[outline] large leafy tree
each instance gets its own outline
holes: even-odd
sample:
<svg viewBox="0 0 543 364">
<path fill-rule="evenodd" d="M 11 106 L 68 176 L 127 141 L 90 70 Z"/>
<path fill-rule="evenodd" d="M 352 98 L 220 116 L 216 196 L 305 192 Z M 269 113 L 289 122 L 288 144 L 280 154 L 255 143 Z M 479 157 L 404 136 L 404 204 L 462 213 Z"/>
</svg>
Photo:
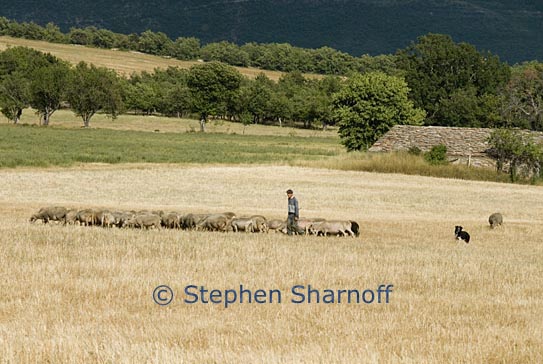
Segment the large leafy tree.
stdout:
<svg viewBox="0 0 543 364">
<path fill-rule="evenodd" d="M 512 126 L 525 128 L 535 130 L 543 130 L 543 63 L 535 62 L 529 62 L 513 67 L 511 79 L 504 89 L 503 96 L 504 96 L 502 114 L 506 126 Z"/>
<path fill-rule="evenodd" d="M 244 89 L 244 93 L 246 102 L 246 111 L 251 114 L 253 123 L 258 123 L 270 118 L 271 110 L 270 102 L 271 103 L 274 91 L 274 84 L 264 73 L 260 73 L 253 81 L 249 81 L 248 85 Z"/>
<path fill-rule="evenodd" d="M 154 32 L 147 30 L 142 32 L 139 38 L 138 45 L 138 50 L 142 52 L 151 54 L 160 55 L 168 55 L 170 48 L 173 43 L 169 37 L 165 33 L 159 32 Z"/>
<path fill-rule="evenodd" d="M 510 70 L 507 64 L 500 62 L 499 58 L 487 52 L 481 53 L 473 46 L 467 43 L 455 43 L 450 36 L 439 34 L 429 34 L 418 38 L 417 42 L 396 53 L 398 67 L 404 71 L 406 80 L 411 90 L 410 97 L 414 102 L 416 107 L 422 108 L 427 111 L 427 124 L 432 125 L 485 126 L 491 125 L 495 122 L 497 110 L 491 108 L 497 104 L 490 98 L 497 98 L 499 88 L 507 82 L 510 76 Z M 469 105 L 458 101 L 467 98 L 471 99 Z"/>
<path fill-rule="evenodd" d="M 387 75 L 381 72 L 373 72 L 366 74 L 357 74 L 350 78 L 340 92 L 334 95 L 332 115 L 339 127 L 339 133 L 342 143 L 349 151 L 358 150 L 366 150 L 382 135 L 388 131 L 391 127 L 397 124 L 419 124 L 424 120 L 425 112 L 414 107 L 412 102 L 408 98 L 408 88 L 406 82 L 401 78 Z"/>
<path fill-rule="evenodd" d="M 229 102 L 234 98 L 235 94 L 239 90 L 242 76 L 235 68 L 218 62 L 211 62 L 191 67 L 187 76 L 187 85 L 191 95 L 192 105 L 192 110 L 200 115 L 200 130 L 204 133 L 207 120 L 210 115 L 225 115 Z"/>
<path fill-rule="evenodd" d="M 49 125 L 51 115 L 60 108 L 61 102 L 64 100 L 65 94 L 66 81 L 69 73 L 69 68 L 67 64 L 61 62 L 45 67 L 40 68 L 34 71 L 30 83 L 30 104 L 37 112 L 44 125 Z"/>
<path fill-rule="evenodd" d="M 21 72 L 13 72 L 3 78 L 0 82 L 0 108 L 3 115 L 5 116 L 15 124 L 19 123 L 23 110 L 28 106 L 30 99 L 30 89 L 28 80 Z"/>
<path fill-rule="evenodd" d="M 172 56 L 178 59 L 185 60 L 193 60 L 198 58 L 200 54 L 200 39 L 193 37 L 184 38 L 186 37 L 180 37 L 175 40 L 171 47 Z"/>
<path fill-rule="evenodd" d="M 523 132 L 519 130 L 502 128 L 494 130 L 489 137 L 488 142 L 490 146 L 489 155 L 496 160 L 497 171 L 503 171 L 507 166 L 511 181 L 514 182 L 518 180 L 518 175 L 519 169 L 527 175 L 531 175 L 534 179 L 540 177 L 542 173 L 543 157 L 543 145 L 537 144 L 527 132 Z"/>
<path fill-rule="evenodd" d="M 15 123 L 19 122 L 23 110 L 31 104 L 31 81 L 35 72 L 43 68 L 46 68 L 60 62 L 56 58 L 49 54 L 45 54 L 29 48 L 23 47 L 14 47 L 6 50 L 0 53 L 0 109 L 4 115 Z"/>
<path fill-rule="evenodd" d="M 115 72 L 106 68 L 88 65 L 84 62 L 80 62 L 69 74 L 67 85 L 67 100 L 75 114 L 83 119 L 84 126 L 89 127 L 91 118 L 99 111 L 103 111 L 107 115 L 114 119 L 123 108 L 122 86 Z"/>
</svg>

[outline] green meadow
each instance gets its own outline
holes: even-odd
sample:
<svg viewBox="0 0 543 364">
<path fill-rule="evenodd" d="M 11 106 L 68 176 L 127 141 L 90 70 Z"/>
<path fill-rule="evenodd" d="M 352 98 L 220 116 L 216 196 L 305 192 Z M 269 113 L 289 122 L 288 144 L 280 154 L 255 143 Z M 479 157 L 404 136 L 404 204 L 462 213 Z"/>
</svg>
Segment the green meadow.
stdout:
<svg viewBox="0 0 543 364">
<path fill-rule="evenodd" d="M 159 133 L 104 129 L 71 129 L 59 127 L 51 127 L 0 125 L 0 167 L 7 168 L 23 166 L 45 167 L 54 166 L 68 166 L 84 163 L 175 163 L 218 164 L 248 164 L 287 163 L 320 160 L 339 155 L 344 150 L 337 139 L 324 137 L 271 136 L 267 135 L 241 135 L 235 134 L 190 132 L 180 133 Z"/>
</svg>

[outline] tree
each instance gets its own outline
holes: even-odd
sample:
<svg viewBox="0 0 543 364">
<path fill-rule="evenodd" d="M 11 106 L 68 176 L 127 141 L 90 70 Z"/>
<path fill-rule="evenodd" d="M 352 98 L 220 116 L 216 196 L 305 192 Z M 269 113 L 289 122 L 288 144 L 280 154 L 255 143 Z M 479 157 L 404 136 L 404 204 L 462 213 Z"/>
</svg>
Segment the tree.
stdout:
<svg viewBox="0 0 543 364">
<path fill-rule="evenodd" d="M 274 84 L 264 73 L 260 73 L 254 80 L 250 82 L 247 88 L 247 94 L 246 98 L 247 102 L 247 112 L 252 115 L 252 122 L 255 123 L 261 122 L 270 116 L 270 103 L 274 89 Z"/>
<path fill-rule="evenodd" d="M 230 65 L 239 66 L 247 66 L 249 63 L 249 57 L 240 47 L 233 43 L 226 41 L 220 41 L 222 42 L 210 43 L 200 49 L 200 55 L 204 61 L 217 61 L 226 63 Z"/>
<path fill-rule="evenodd" d="M 217 62 L 211 62 L 191 67 L 187 76 L 187 85 L 191 94 L 192 106 L 192 110 L 200 115 L 200 130 L 205 133 L 205 126 L 209 115 L 224 115 L 226 112 L 227 103 L 239 89 L 242 77 L 239 71 L 230 66 Z"/>
<path fill-rule="evenodd" d="M 80 62 L 69 74 L 67 85 L 67 100 L 76 115 L 82 117 L 85 128 L 90 125 L 90 120 L 95 113 L 102 110 L 107 115 L 114 119 L 122 109 L 123 105 L 122 100 L 122 88 L 117 75 L 111 70 L 102 67 L 98 68 L 93 65 L 88 65 L 84 62 Z"/>
<path fill-rule="evenodd" d="M 543 146 L 534 142 L 533 138 L 526 133 L 518 130 L 510 129 L 496 129 L 491 134 L 488 140 L 490 147 L 488 152 L 491 157 L 496 160 L 497 171 L 502 172 L 507 165 L 511 181 L 514 182 L 518 180 L 518 172 L 521 167 L 526 174 L 532 174 L 532 177 L 540 177 L 541 173 L 541 167 L 543 163 Z"/>
<path fill-rule="evenodd" d="M 174 57 L 181 60 L 194 60 L 198 58 L 200 53 L 200 39 L 193 37 L 185 38 L 181 37 L 175 40 L 171 47 L 172 55 Z"/>
<path fill-rule="evenodd" d="M 382 135 L 388 131 L 391 127 L 397 124 L 420 124 L 424 118 L 425 114 L 422 110 L 414 108 L 413 103 L 408 100 L 408 88 L 406 83 L 403 79 L 393 76 L 389 76 L 381 72 L 374 72 L 366 74 L 356 74 L 349 79 L 343 89 L 334 95 L 332 115 L 339 127 L 339 132 L 342 144 L 350 151 L 357 150 L 366 150 Z"/>
<path fill-rule="evenodd" d="M 23 109 L 29 106 L 31 100 L 30 83 L 33 74 L 38 70 L 52 65 L 59 62 L 56 58 L 49 54 L 45 54 L 29 48 L 23 47 L 14 47 L 6 50 L 0 53 L 0 108 L 5 116 L 16 124 L 19 122 Z"/>
<path fill-rule="evenodd" d="M 499 88 L 505 84 L 510 76 L 509 66 L 501 62 L 498 57 L 487 52 L 482 54 L 473 46 L 467 43 L 455 43 L 450 36 L 439 34 L 429 34 L 418 38 L 417 42 L 396 53 L 398 67 L 404 71 L 406 81 L 411 89 L 410 96 L 416 107 L 422 108 L 427 111 L 428 118 L 425 124 L 434 125 L 450 125 L 458 122 L 458 118 L 472 121 L 478 119 L 477 125 L 469 124 L 463 121 L 462 126 L 485 126 L 492 124 L 497 110 L 487 109 L 496 103 L 489 103 L 488 95 L 497 95 Z M 469 94 L 471 101 L 469 107 L 457 101 Z M 486 118 L 487 114 L 491 116 L 490 120 Z"/>
<path fill-rule="evenodd" d="M 156 33 L 149 30 L 145 30 L 147 31 L 142 32 L 139 38 L 138 45 L 138 50 L 145 53 L 157 55 L 167 55 L 173 42 L 171 40 L 165 33 L 159 32 Z"/>
<path fill-rule="evenodd" d="M 63 63 L 59 63 L 40 68 L 33 73 L 30 83 L 30 104 L 37 112 L 45 126 L 49 125 L 51 115 L 60 108 L 61 103 L 64 99 L 66 82 L 69 71 L 68 65 Z"/>
<path fill-rule="evenodd" d="M 505 87 L 503 92 L 504 98 L 502 113 L 503 119 L 508 126 L 527 128 L 533 130 L 543 130 L 543 63 L 534 62 L 530 62 L 517 66 L 513 67 L 511 79 Z"/>
<path fill-rule="evenodd" d="M 353 70 L 354 61 L 354 57 L 346 53 L 341 52 L 329 47 L 322 47 L 313 51 L 313 63 L 315 72 L 330 75 L 343 75 Z"/>
<path fill-rule="evenodd" d="M 30 97 L 29 94 L 30 91 L 28 79 L 20 72 L 13 72 L 3 78 L 0 82 L 0 108 L 2 113 L 15 124 L 18 124 L 24 108 L 28 106 Z"/>
</svg>

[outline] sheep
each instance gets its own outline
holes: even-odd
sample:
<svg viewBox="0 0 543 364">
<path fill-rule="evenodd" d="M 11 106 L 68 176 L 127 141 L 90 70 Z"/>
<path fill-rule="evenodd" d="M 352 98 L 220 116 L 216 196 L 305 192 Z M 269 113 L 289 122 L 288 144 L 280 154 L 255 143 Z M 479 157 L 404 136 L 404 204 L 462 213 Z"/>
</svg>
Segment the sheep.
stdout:
<svg viewBox="0 0 543 364">
<path fill-rule="evenodd" d="M 267 224 L 268 225 L 268 229 L 277 232 L 282 232 L 286 233 L 286 226 L 287 222 L 285 220 L 273 219 L 274 220 L 269 220 Z"/>
<path fill-rule="evenodd" d="M 166 213 L 162 215 L 161 220 L 162 218 L 162 225 L 165 227 L 173 229 L 179 229 L 180 227 L 180 215 L 174 212 L 169 212 L 171 213 Z"/>
<path fill-rule="evenodd" d="M 490 228 L 492 228 L 492 229 L 503 224 L 503 217 L 501 213 L 494 213 L 489 216 L 489 220 Z"/>
<path fill-rule="evenodd" d="M 197 224 L 197 228 L 210 231 L 226 231 L 230 222 L 229 218 L 223 214 L 211 214 Z"/>
<path fill-rule="evenodd" d="M 109 212 L 104 212 L 101 217 L 101 226 L 106 227 L 111 227 L 118 224 L 115 222 L 117 221 L 115 216 L 113 213 Z"/>
<path fill-rule="evenodd" d="M 78 211 L 77 209 L 69 209 L 66 214 L 66 224 L 68 224 L 72 225 L 76 223 L 76 218 Z"/>
<path fill-rule="evenodd" d="M 360 228 L 359 224 L 355 221 L 351 220 L 351 230 L 356 234 L 354 235 L 358 237 L 360 234 Z"/>
<path fill-rule="evenodd" d="M 80 225 L 86 226 L 90 226 L 96 224 L 96 211 L 92 209 L 85 209 L 77 212 L 75 219 L 76 221 L 80 223 Z"/>
<path fill-rule="evenodd" d="M 147 214 L 143 215 L 137 215 L 125 222 L 126 226 L 131 227 L 135 227 L 144 228 L 148 229 L 153 227 L 160 229 L 161 227 L 161 220 L 160 216 L 153 214 Z"/>
<path fill-rule="evenodd" d="M 196 229 L 198 224 L 205 219 L 208 215 L 209 214 L 195 214 L 189 213 L 181 218 L 181 220 L 180 224 L 183 229 Z"/>
<path fill-rule="evenodd" d="M 126 212 L 122 211 L 116 211 L 112 213 L 115 219 L 115 225 L 120 228 L 126 226 L 126 222 L 135 216 L 135 212 L 133 211 Z"/>
<path fill-rule="evenodd" d="M 250 232 L 254 232 L 253 220 L 250 218 L 235 218 L 231 220 L 231 225 L 235 233 L 236 232 L 241 231 Z"/>
<path fill-rule="evenodd" d="M 30 220 L 31 224 L 37 220 L 42 220 L 45 224 L 51 221 L 62 221 L 66 225 L 66 215 L 68 211 L 65 207 L 57 206 L 51 206 L 47 207 L 43 207 L 36 213 L 31 216 Z"/>
<path fill-rule="evenodd" d="M 464 228 L 461 226 L 455 226 L 455 236 L 457 240 L 460 240 L 466 242 L 464 243 L 469 243 L 470 239 L 470 236 L 468 232 L 461 230 Z"/>
<path fill-rule="evenodd" d="M 300 218 L 297 222 L 298 230 L 298 234 L 304 234 L 308 235 L 310 233 L 310 229 L 313 224 L 317 224 L 325 221 L 325 219 L 321 218 Z"/>
<path fill-rule="evenodd" d="M 254 232 L 259 232 L 263 233 L 264 232 L 268 233 L 268 227 L 267 220 L 264 216 L 258 215 L 254 215 L 249 218 L 252 220 L 253 224 L 253 228 Z"/>
<path fill-rule="evenodd" d="M 335 220 L 337 221 L 325 221 L 317 223 L 312 223 L 308 230 L 313 234 L 318 235 L 321 233 L 325 236 L 328 234 L 340 234 L 343 236 L 351 235 L 349 236 L 355 237 L 356 235 L 351 229 L 352 225 L 351 221 Z"/>
</svg>

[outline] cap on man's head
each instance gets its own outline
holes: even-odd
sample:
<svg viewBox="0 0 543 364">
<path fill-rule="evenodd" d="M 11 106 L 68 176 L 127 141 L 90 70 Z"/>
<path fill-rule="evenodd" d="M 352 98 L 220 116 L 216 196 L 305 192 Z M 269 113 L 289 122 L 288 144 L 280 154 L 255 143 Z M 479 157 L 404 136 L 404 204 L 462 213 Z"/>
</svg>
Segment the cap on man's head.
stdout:
<svg viewBox="0 0 543 364">
<path fill-rule="evenodd" d="M 293 194 L 293 190 L 289 189 L 285 192 L 288 194 Z"/>
</svg>

